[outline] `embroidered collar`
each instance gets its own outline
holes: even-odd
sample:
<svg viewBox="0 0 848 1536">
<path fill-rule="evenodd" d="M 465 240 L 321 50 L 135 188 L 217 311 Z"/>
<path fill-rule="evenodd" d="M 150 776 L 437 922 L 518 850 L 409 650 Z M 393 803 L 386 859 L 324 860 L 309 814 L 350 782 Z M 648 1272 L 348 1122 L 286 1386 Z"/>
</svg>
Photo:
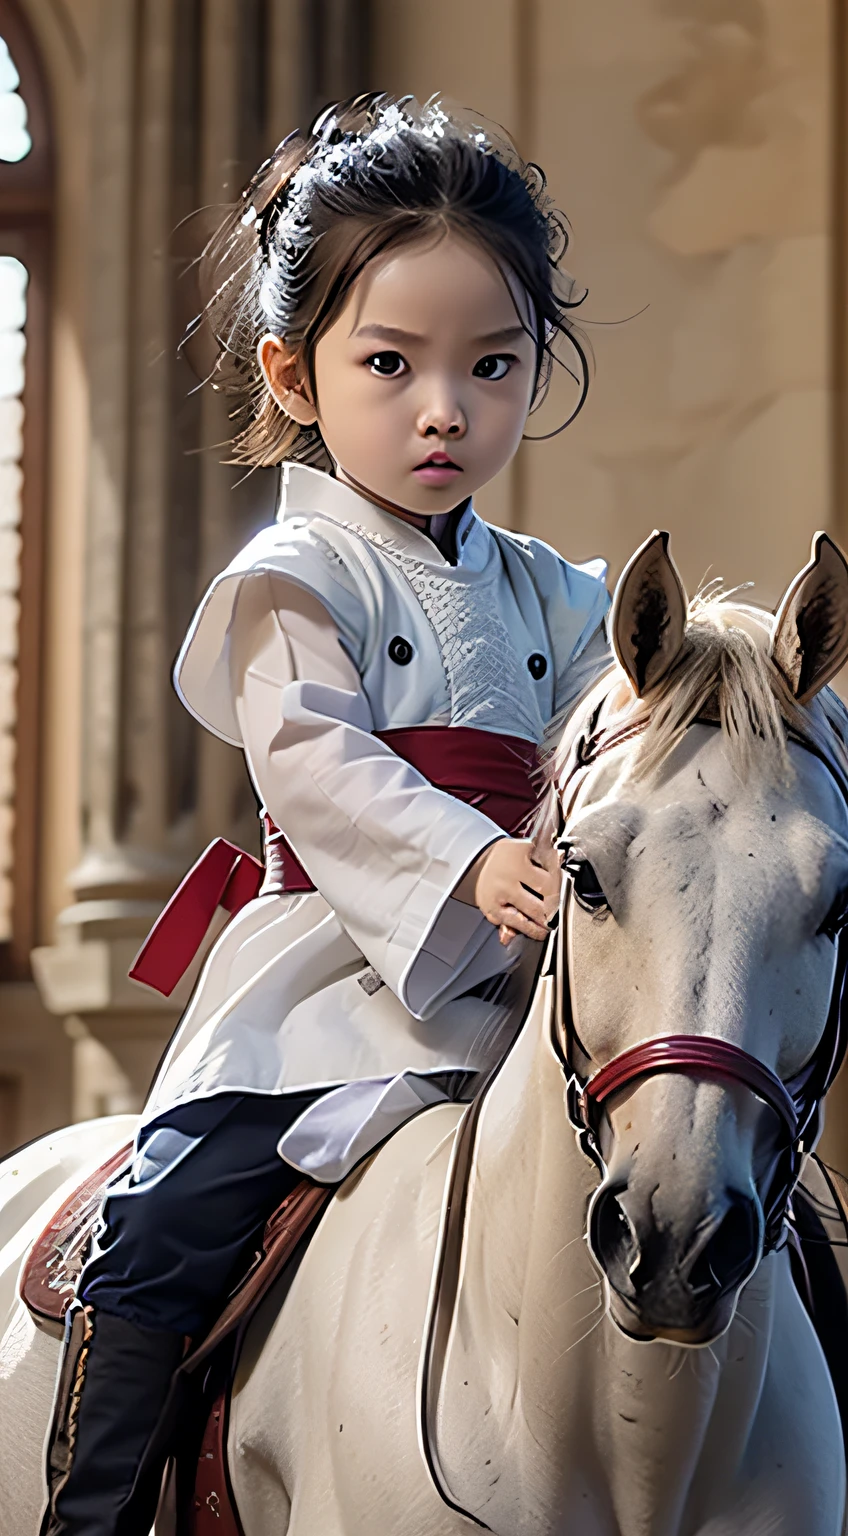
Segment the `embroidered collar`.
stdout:
<svg viewBox="0 0 848 1536">
<path fill-rule="evenodd" d="M 276 515 L 277 522 L 282 524 L 291 517 L 311 513 L 318 513 L 344 525 L 362 528 L 391 542 L 396 549 L 430 565 L 453 569 L 432 539 L 414 525 L 381 509 L 347 485 L 321 470 L 294 463 L 284 463 L 281 467 L 280 491 Z M 481 570 L 490 556 L 491 540 L 488 529 L 469 504 L 456 525 L 457 566 Z"/>
</svg>

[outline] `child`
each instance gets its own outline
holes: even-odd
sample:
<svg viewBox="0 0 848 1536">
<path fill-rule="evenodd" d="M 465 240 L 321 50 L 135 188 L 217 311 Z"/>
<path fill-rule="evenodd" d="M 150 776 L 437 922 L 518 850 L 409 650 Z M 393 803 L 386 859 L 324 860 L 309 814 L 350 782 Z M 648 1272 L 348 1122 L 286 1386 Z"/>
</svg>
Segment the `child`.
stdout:
<svg viewBox="0 0 848 1536">
<path fill-rule="evenodd" d="M 152 1092 L 131 1169 L 108 1190 L 98 1242 L 81 1278 L 62 1379 L 74 1385 L 71 1411 L 60 1397 L 50 1454 L 51 1498 L 44 1533 L 149 1533 L 161 1478 L 163 1410 L 186 1340 L 208 1326 L 264 1223 L 302 1172 L 335 1183 L 411 1115 L 444 1097 L 464 1097 L 503 1045 L 506 1016 L 499 984 L 527 940 L 541 940 L 558 901 L 559 872 L 552 858 L 517 835 L 533 806 L 535 751 L 547 728 L 607 663 L 603 567 L 572 567 L 541 542 L 489 528 L 474 514 L 471 495 L 509 462 L 549 375 L 555 341 L 567 336 L 570 284 L 556 266 L 567 242 L 538 175 L 509 149 L 431 106 L 373 95 L 326 111 L 306 138 L 292 136 L 257 175 L 209 253 L 219 284 L 208 311 L 221 347 L 215 383 L 233 397 L 239 462 L 283 465 L 279 515 L 210 587 L 186 638 L 174 675 L 183 702 L 208 729 L 242 748 L 266 821 L 266 880 L 217 941 Z"/>
</svg>

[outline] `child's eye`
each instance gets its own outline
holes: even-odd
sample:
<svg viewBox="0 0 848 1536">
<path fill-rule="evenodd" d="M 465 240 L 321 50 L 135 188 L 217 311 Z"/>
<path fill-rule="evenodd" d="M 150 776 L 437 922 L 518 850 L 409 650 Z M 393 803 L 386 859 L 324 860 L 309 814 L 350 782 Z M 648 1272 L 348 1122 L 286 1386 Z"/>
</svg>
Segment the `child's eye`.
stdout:
<svg viewBox="0 0 848 1536">
<path fill-rule="evenodd" d="M 475 365 L 472 371 L 473 376 L 489 380 L 498 380 L 505 377 L 514 359 L 508 356 L 500 355 L 489 355 L 480 359 Z"/>
<path fill-rule="evenodd" d="M 375 376 L 387 378 L 400 376 L 407 371 L 407 365 L 405 360 L 397 351 L 382 351 L 369 357 L 365 362 Z"/>
</svg>

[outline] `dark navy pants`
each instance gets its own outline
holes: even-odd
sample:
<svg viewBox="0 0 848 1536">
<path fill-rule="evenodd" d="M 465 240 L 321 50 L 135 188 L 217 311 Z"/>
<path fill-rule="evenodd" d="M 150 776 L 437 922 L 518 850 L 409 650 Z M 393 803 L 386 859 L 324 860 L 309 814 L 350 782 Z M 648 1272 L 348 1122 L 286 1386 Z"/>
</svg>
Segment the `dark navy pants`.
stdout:
<svg viewBox="0 0 848 1536">
<path fill-rule="evenodd" d="M 84 1302 L 148 1329 L 194 1335 L 212 1323 L 246 1259 L 254 1253 L 265 1222 L 302 1176 L 282 1160 L 276 1150 L 280 1137 L 318 1094 L 294 1096 L 229 1094 L 179 1105 L 147 1127 L 131 1169 L 107 1189 L 97 1247 L 82 1274 L 78 1290 Z"/>
</svg>

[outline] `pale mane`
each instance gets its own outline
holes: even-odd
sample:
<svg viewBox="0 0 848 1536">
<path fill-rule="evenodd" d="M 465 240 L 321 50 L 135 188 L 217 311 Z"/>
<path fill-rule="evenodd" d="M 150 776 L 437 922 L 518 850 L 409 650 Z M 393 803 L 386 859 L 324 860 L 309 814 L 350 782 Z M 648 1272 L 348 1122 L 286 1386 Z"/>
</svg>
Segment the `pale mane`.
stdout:
<svg viewBox="0 0 848 1536">
<path fill-rule="evenodd" d="M 758 774 L 787 782 L 793 776 L 787 746 L 787 727 L 811 742 L 848 773 L 848 711 L 834 691 L 826 687 L 804 708 L 797 705 L 767 653 L 774 617 L 765 610 L 733 601 L 733 596 L 712 583 L 690 602 L 683 646 L 669 674 L 645 701 L 635 698 L 623 669 L 616 663 L 573 714 L 548 768 L 555 778 L 565 765 L 577 722 L 585 720 L 587 711 L 606 697 L 602 728 L 608 729 L 650 717 L 631 759 L 631 776 L 641 779 L 657 769 L 675 748 L 690 724 L 700 717 L 719 719 L 735 770 L 745 779 L 755 767 Z"/>
</svg>

